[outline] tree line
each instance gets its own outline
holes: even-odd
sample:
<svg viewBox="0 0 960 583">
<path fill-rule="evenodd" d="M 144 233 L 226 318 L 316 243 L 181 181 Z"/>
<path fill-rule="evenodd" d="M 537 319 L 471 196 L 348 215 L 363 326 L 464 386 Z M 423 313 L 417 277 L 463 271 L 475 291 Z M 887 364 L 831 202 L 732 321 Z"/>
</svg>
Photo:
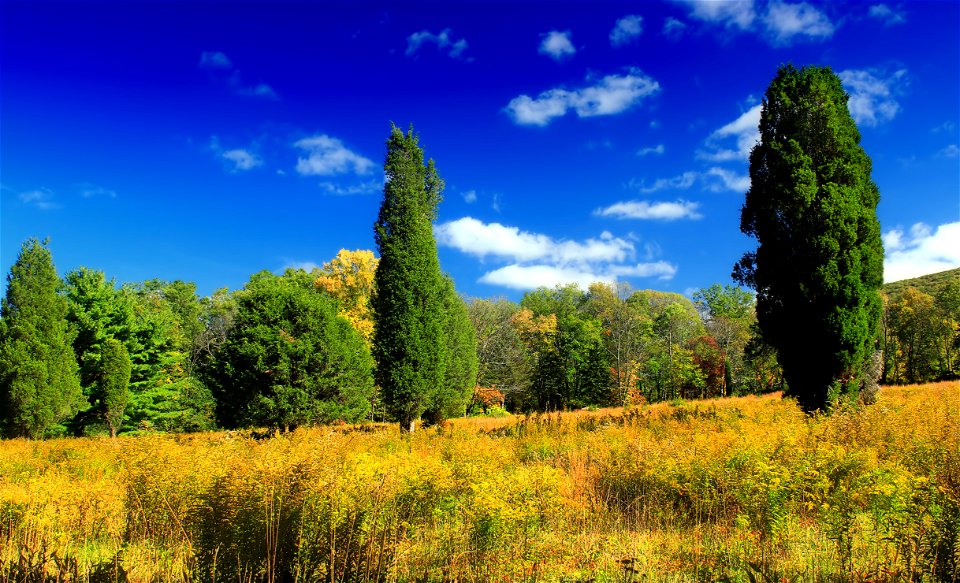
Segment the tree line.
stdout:
<svg viewBox="0 0 960 583">
<path fill-rule="evenodd" d="M 180 431 L 257 426 L 286 427 L 325 422 L 391 419 L 410 432 L 421 419 L 435 424 L 478 407 L 505 406 L 516 411 L 541 411 L 785 390 L 807 411 L 828 410 L 840 401 L 873 401 L 878 381 L 909 382 L 957 375 L 958 286 L 953 285 L 935 297 L 911 289 L 885 304 L 881 294 L 883 251 L 875 211 L 880 196 L 840 81 L 830 68 L 782 66 L 764 96 L 759 141 L 749 156 L 751 182 L 741 214 L 741 230 L 759 243 L 734 268 L 733 279 L 757 292 L 717 284 L 697 291 L 691 300 L 681 295 L 600 283 L 583 290 L 571 285 L 528 292 L 518 304 L 504 300 L 463 300 L 439 265 L 432 227 L 445 187 L 432 159 L 426 162 L 416 134 L 393 126 L 386 145 L 384 197 L 373 229 L 377 251 L 345 251 L 314 272 L 258 273 L 240 290 L 198 298 L 194 283 L 153 281 L 118 286 L 99 271 L 82 268 L 58 279 L 46 242 L 26 241 L 10 274 L 0 317 L 0 430 L 11 436 L 150 430 Z"/>
</svg>

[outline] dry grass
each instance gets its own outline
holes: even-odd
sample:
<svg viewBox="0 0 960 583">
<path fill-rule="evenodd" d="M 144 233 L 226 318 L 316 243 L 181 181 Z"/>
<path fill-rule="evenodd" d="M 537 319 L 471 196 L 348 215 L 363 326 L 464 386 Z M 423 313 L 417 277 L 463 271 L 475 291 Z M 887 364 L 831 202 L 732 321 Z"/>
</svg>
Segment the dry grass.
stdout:
<svg viewBox="0 0 960 583">
<path fill-rule="evenodd" d="M 522 417 L 464 419 L 403 439 L 392 426 L 320 427 L 272 437 L 230 432 L 34 442 L 15 440 L 0 443 L 0 582 L 7 581 L 587 581 L 837 581 L 960 580 L 960 382 L 884 388 L 878 405 L 809 418 L 777 395 Z"/>
</svg>

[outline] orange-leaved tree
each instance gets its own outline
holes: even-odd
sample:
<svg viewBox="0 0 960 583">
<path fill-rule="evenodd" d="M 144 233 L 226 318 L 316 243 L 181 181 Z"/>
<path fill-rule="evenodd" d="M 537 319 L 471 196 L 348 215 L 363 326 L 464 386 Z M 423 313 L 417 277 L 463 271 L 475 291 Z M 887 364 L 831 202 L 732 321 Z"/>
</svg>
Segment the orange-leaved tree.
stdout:
<svg viewBox="0 0 960 583">
<path fill-rule="evenodd" d="M 352 250 L 341 249 L 332 260 L 324 264 L 314 282 L 315 287 L 326 292 L 336 299 L 340 305 L 339 315 L 349 321 L 369 346 L 373 335 L 373 318 L 370 302 L 378 260 L 370 250 Z"/>
</svg>

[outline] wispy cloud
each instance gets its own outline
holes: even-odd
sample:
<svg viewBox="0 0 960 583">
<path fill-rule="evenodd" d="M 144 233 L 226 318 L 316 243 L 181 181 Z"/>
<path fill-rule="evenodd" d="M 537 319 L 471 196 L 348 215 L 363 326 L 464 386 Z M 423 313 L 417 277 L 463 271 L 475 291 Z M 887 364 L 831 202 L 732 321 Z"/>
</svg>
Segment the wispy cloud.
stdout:
<svg viewBox="0 0 960 583">
<path fill-rule="evenodd" d="M 233 63 L 224 53 L 217 51 L 203 51 L 197 66 L 201 69 L 208 71 L 212 78 L 227 85 L 238 95 L 273 100 L 278 100 L 279 96 L 271 86 L 263 82 L 252 85 L 243 84 L 240 72 Z"/>
<path fill-rule="evenodd" d="M 660 155 L 664 154 L 665 150 L 664 144 L 660 144 L 650 147 L 646 147 L 642 148 L 636 152 L 636 156 L 644 157 L 650 155 Z"/>
<path fill-rule="evenodd" d="M 668 178 L 659 178 L 649 185 L 645 180 L 633 180 L 627 185 L 631 188 L 643 194 L 648 194 L 665 190 L 686 190 L 692 187 L 696 182 L 699 176 L 698 172 L 688 171 L 676 176 Z"/>
<path fill-rule="evenodd" d="M 896 11 L 885 4 L 870 5 L 868 12 L 869 17 L 873 18 L 882 22 L 886 26 L 891 26 L 905 23 L 907 18 L 900 12 Z"/>
<path fill-rule="evenodd" d="M 569 30 L 565 31 L 558 31 L 554 30 L 547 33 L 542 34 L 538 52 L 551 58 L 559 62 L 571 57 L 576 53 L 576 49 L 572 42 L 571 38 L 572 34 Z"/>
<path fill-rule="evenodd" d="M 662 33 L 667 39 L 675 41 L 682 37 L 687 26 L 684 22 L 672 17 L 667 17 L 664 21 L 662 28 Z"/>
<path fill-rule="evenodd" d="M 97 197 L 110 198 L 116 198 L 117 195 L 116 191 L 92 184 L 88 183 L 83 183 L 75 185 L 80 195 L 84 198 L 93 198 Z"/>
<path fill-rule="evenodd" d="M 737 160 L 747 160 L 751 150 L 759 139 L 759 125 L 761 113 L 761 105 L 757 104 L 742 114 L 736 119 L 711 133 L 706 140 L 705 149 L 697 152 L 697 157 L 703 159 L 717 162 Z M 732 137 L 735 144 L 733 148 L 728 145 Z"/>
<path fill-rule="evenodd" d="M 461 193 L 462 198 L 466 203 L 471 204 L 477 201 L 478 196 L 476 190 L 469 190 Z"/>
<path fill-rule="evenodd" d="M 35 207 L 40 210 L 55 210 L 61 208 L 60 204 L 56 202 L 54 192 L 46 187 L 19 193 L 18 198 L 24 204 Z"/>
<path fill-rule="evenodd" d="M 658 92 L 660 88 L 658 82 L 642 73 L 639 69 L 631 68 L 625 75 L 608 75 L 595 84 L 581 89 L 569 90 L 557 88 L 542 92 L 535 99 L 523 94 L 510 101 L 505 110 L 518 125 L 546 126 L 556 118 L 563 116 L 572 111 L 580 118 L 608 115 L 615 115 L 626 111 L 637 105 L 645 98 Z"/>
<path fill-rule="evenodd" d="M 907 233 L 900 226 L 883 234 L 885 250 L 884 271 L 884 281 L 889 282 L 916 277 L 960 267 L 960 221 L 940 225 L 934 229 L 923 223 L 915 223 Z"/>
<path fill-rule="evenodd" d="M 960 153 L 960 149 L 957 144 L 950 144 L 938 152 L 939 156 L 947 158 L 957 158 Z"/>
<path fill-rule="evenodd" d="M 610 42 L 612 46 L 617 47 L 623 46 L 631 43 L 641 36 L 643 29 L 643 18 L 639 15 L 629 15 L 617 20 L 615 25 L 609 36 Z"/>
<path fill-rule="evenodd" d="M 484 273 L 479 282 L 522 290 L 565 283 L 576 283 L 584 287 L 595 281 L 611 282 L 622 277 L 656 277 L 669 280 L 676 272 L 676 266 L 664 261 L 649 261 L 636 263 L 636 250 L 633 242 L 604 231 L 599 237 L 580 241 L 558 240 L 544 234 L 534 233 L 498 223 L 485 223 L 471 217 L 466 217 L 437 225 L 435 231 L 439 245 L 455 249 L 479 259 L 505 262 L 509 264 Z"/>
<path fill-rule="evenodd" d="M 609 217 L 623 219 L 632 219 L 670 221 L 685 219 L 697 220 L 703 217 L 698 211 L 699 203 L 687 201 L 681 199 L 674 202 L 662 202 L 640 201 L 636 200 L 619 202 L 607 207 L 599 208 L 594 211 L 594 216 Z"/>
<path fill-rule="evenodd" d="M 292 145 L 306 152 L 307 156 L 298 158 L 296 170 L 299 174 L 306 176 L 314 175 L 325 176 L 332 176 L 344 174 L 352 174 L 361 175 L 370 173 L 376 165 L 373 161 L 347 148 L 341 140 L 324 134 L 301 139 Z"/>
<path fill-rule="evenodd" d="M 411 34 L 407 39 L 407 48 L 405 52 L 406 56 L 411 57 L 415 56 L 420 50 L 424 46 L 429 44 L 436 45 L 437 50 L 444 52 L 450 57 L 456 59 L 465 59 L 464 53 L 468 47 L 467 41 L 463 38 L 454 41 L 451 29 L 448 28 L 443 30 L 437 35 L 425 30 Z"/>
<path fill-rule="evenodd" d="M 669 178 L 658 178 L 651 183 L 644 180 L 631 180 L 626 186 L 643 194 L 649 194 L 662 191 L 677 191 L 688 190 L 698 184 L 702 189 L 715 192 L 730 191 L 742 193 L 749 189 L 750 179 L 748 175 L 742 174 L 720 167 L 712 167 L 704 171 L 688 171 Z"/>
<path fill-rule="evenodd" d="M 318 187 L 325 193 L 334 196 L 345 196 L 366 195 L 378 193 L 382 191 L 384 184 L 383 180 L 372 180 L 361 183 L 345 185 L 338 184 L 331 182 L 321 182 Z"/>
<path fill-rule="evenodd" d="M 789 3 L 774 1 L 768 5 L 768 9 L 763 21 L 772 42 L 776 45 L 788 45 L 796 38 L 806 38 L 810 40 L 823 40 L 832 37 L 834 30 L 834 25 L 825 14 L 813 6 L 804 2 L 798 3 Z"/>
<path fill-rule="evenodd" d="M 842 70 L 838 75 L 849 94 L 848 109 L 858 125 L 875 126 L 891 120 L 898 114 L 900 107 L 896 97 L 904 91 L 909 82 L 906 69 L 900 69 L 890 74 L 877 70 Z"/>
<path fill-rule="evenodd" d="M 749 175 L 745 174 L 739 174 L 735 172 L 724 168 L 716 167 L 712 167 L 706 171 L 703 175 L 707 183 L 706 188 L 714 192 L 729 191 L 744 193 L 750 188 L 751 182 Z"/>
</svg>

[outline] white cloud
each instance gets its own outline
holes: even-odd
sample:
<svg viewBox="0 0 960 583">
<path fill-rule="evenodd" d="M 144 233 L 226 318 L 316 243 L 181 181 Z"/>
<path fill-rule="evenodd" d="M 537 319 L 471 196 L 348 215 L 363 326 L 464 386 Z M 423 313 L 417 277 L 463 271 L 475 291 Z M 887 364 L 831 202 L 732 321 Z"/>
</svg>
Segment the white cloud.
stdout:
<svg viewBox="0 0 960 583">
<path fill-rule="evenodd" d="M 848 108 L 854 120 L 860 125 L 873 126 L 892 120 L 898 113 L 900 107 L 896 97 L 905 87 L 908 82 L 907 70 L 900 69 L 886 77 L 882 72 L 871 70 L 849 70 L 841 71 L 838 75 L 850 96 L 848 103 Z"/>
<path fill-rule="evenodd" d="M 735 120 L 712 132 L 705 142 L 707 151 L 697 151 L 697 157 L 712 161 L 748 160 L 751 149 L 759 140 L 759 125 L 762 105 L 758 104 L 742 114 Z M 736 146 L 732 149 L 726 146 L 729 138 L 734 138 Z"/>
<path fill-rule="evenodd" d="M 886 26 L 890 26 L 898 24 L 902 24 L 906 22 L 905 18 L 902 14 L 895 11 L 885 4 L 878 4 L 870 7 L 867 14 L 872 18 L 879 20 Z"/>
<path fill-rule="evenodd" d="M 681 219 L 699 219 L 703 216 L 697 211 L 699 203 L 681 200 L 673 202 L 627 201 L 619 202 L 604 208 L 599 208 L 594 211 L 594 216 L 613 217 L 623 219 L 638 219 L 671 221 Z"/>
<path fill-rule="evenodd" d="M 225 151 L 220 154 L 222 158 L 234 164 L 233 171 L 244 171 L 252 169 L 262 165 L 263 161 L 257 156 L 243 149 L 234 149 Z"/>
<path fill-rule="evenodd" d="M 335 196 L 349 196 L 371 194 L 382 191 L 384 184 L 382 180 L 372 180 L 366 182 L 344 186 L 331 182 L 322 182 L 318 185 L 325 193 Z"/>
<path fill-rule="evenodd" d="M 726 169 L 717 167 L 712 167 L 703 175 L 708 179 L 712 177 L 719 180 L 709 181 L 707 187 L 709 190 L 716 191 L 728 190 L 740 193 L 745 193 L 750 187 L 751 183 L 749 175 L 742 175 Z"/>
<path fill-rule="evenodd" d="M 511 100 L 505 109 L 516 124 L 546 126 L 555 118 L 562 116 L 572 110 L 580 118 L 622 113 L 638 104 L 645 98 L 659 91 L 660 87 L 658 82 L 632 67 L 626 75 L 608 75 L 594 85 L 572 91 L 556 88 L 541 93 L 534 99 L 524 94 Z"/>
<path fill-rule="evenodd" d="M 572 43 L 571 38 L 571 31 L 565 31 L 561 32 L 555 30 L 541 35 L 542 39 L 538 52 L 551 58 L 559 62 L 567 58 L 571 57 L 576 53 L 576 49 Z"/>
<path fill-rule="evenodd" d="M 631 43 L 641 35 L 643 31 L 643 18 L 639 15 L 629 15 L 617 20 L 615 26 L 609 36 L 610 41 L 612 46 L 617 47 Z"/>
<path fill-rule="evenodd" d="M 292 145 L 307 152 L 308 156 L 299 158 L 295 170 L 302 175 L 309 175 L 332 176 L 342 174 L 368 174 L 375 166 L 374 162 L 369 159 L 346 148 L 341 140 L 322 134 L 299 140 Z"/>
<path fill-rule="evenodd" d="M 637 151 L 636 155 L 642 157 L 653 154 L 656 155 L 662 155 L 665 151 L 665 146 L 662 144 L 658 144 L 657 146 L 649 147 L 644 147 Z"/>
<path fill-rule="evenodd" d="M 596 238 L 589 238 L 583 241 L 556 240 L 547 235 L 523 231 L 519 228 L 495 223 L 485 223 L 471 217 L 463 218 L 434 226 L 438 244 L 455 249 L 483 260 L 503 261 L 508 264 L 483 274 L 479 282 L 517 289 L 532 289 L 564 283 L 579 283 L 583 288 L 596 281 L 614 282 L 618 277 L 656 277 L 669 280 L 676 272 L 676 266 L 663 261 L 651 261 L 635 264 L 636 250 L 632 241 L 616 237 L 605 231 Z"/>
<path fill-rule="evenodd" d="M 469 204 L 476 202 L 477 198 L 477 194 L 475 190 L 471 190 L 460 193 L 465 202 Z"/>
<path fill-rule="evenodd" d="M 939 225 L 935 230 L 923 223 L 915 224 L 907 235 L 899 226 L 883 235 L 885 249 L 884 272 L 884 282 L 890 282 L 912 278 L 960 267 L 960 221 Z"/>
<path fill-rule="evenodd" d="M 278 100 L 279 97 L 272 87 L 264 83 L 260 83 L 252 87 L 241 87 L 237 89 L 238 93 L 245 96 L 258 97 L 273 100 Z"/>
<path fill-rule="evenodd" d="M 960 153 L 960 148 L 958 148 L 957 144 L 950 144 L 938 152 L 938 156 L 949 158 L 956 158 Z"/>
<path fill-rule="evenodd" d="M 691 17 L 698 20 L 731 28 L 746 30 L 751 27 L 756 17 L 753 0 L 675 0 L 689 7 Z"/>
<path fill-rule="evenodd" d="M 40 210 L 52 210 L 60 208 L 62 206 L 55 201 L 54 193 L 50 189 L 44 188 L 19 193 L 18 197 L 21 202 L 27 205 L 33 206 Z"/>
<path fill-rule="evenodd" d="M 433 34 L 426 30 L 412 34 L 407 38 L 408 44 L 405 54 L 407 57 L 413 56 L 426 44 L 436 44 L 438 51 L 445 51 L 449 57 L 456 59 L 461 59 L 465 50 L 468 48 L 468 42 L 463 38 L 457 40 L 453 40 L 451 29 L 447 28 L 440 32 L 440 34 Z"/>
<path fill-rule="evenodd" d="M 667 17 L 664 21 L 662 29 L 662 34 L 670 40 L 678 40 L 683 34 L 687 27 L 687 25 L 678 19 L 671 17 Z"/>
<path fill-rule="evenodd" d="M 671 178 L 662 178 L 655 180 L 653 184 L 649 185 L 644 181 L 631 181 L 628 186 L 636 190 L 641 193 L 647 194 L 665 190 L 684 190 L 688 189 L 694 185 L 698 177 L 698 172 L 689 171 Z"/>
<path fill-rule="evenodd" d="M 810 39 L 819 40 L 830 38 L 834 31 L 834 25 L 825 14 L 805 2 L 790 4 L 774 0 L 768 5 L 768 9 L 763 21 L 774 44 L 783 45 L 790 44 L 797 37 L 806 37 Z"/>
<path fill-rule="evenodd" d="M 224 53 L 216 51 L 203 51 L 198 64 L 198 68 L 212 70 L 229 70 L 233 68 L 233 64 L 230 60 Z"/>
<path fill-rule="evenodd" d="M 116 198 L 118 194 L 114 191 L 103 187 L 88 183 L 77 184 L 76 186 L 81 196 L 85 198 L 103 197 L 110 198 Z"/>
</svg>

